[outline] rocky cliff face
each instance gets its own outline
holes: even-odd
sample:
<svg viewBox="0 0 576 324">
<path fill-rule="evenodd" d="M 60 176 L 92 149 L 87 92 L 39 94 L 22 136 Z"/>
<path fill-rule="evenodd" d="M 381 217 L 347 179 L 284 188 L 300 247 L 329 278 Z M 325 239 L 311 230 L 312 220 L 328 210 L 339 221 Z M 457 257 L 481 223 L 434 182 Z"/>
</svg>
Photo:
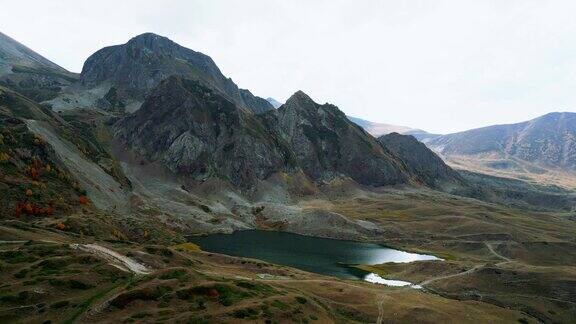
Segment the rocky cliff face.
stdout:
<svg viewBox="0 0 576 324">
<path fill-rule="evenodd" d="M 305 173 L 315 180 L 324 180 L 343 175 L 350 177 L 359 183 L 378 186 L 387 184 L 404 183 L 409 182 L 411 177 L 406 171 L 402 162 L 379 145 L 374 138 L 369 135 L 361 128 L 350 121 L 337 107 L 330 104 L 320 105 L 316 103 L 302 91 L 298 91 L 282 106 L 278 110 L 279 119 L 284 138 L 290 143 L 298 161 Z"/>
<path fill-rule="evenodd" d="M 220 93 L 224 97 L 238 106 L 258 113 L 274 108 L 264 99 L 253 96 L 249 91 L 240 89 L 231 79 L 224 76 L 211 58 L 208 56 L 181 46 L 167 38 L 150 33 L 146 33 L 133 38 L 125 44 L 107 47 L 100 50 L 89 57 L 84 64 L 80 78 L 81 85 L 88 88 L 96 87 L 106 84 L 114 86 L 120 98 L 141 100 L 163 80 L 170 76 L 175 75 L 198 81 Z"/>
<path fill-rule="evenodd" d="M 443 160 L 422 143 L 418 141 L 415 137 L 408 135 L 403 135 L 396 133 L 392 133 L 377 138 L 381 145 L 398 157 L 404 162 L 408 170 L 415 175 L 427 185 L 433 187 L 441 187 L 447 184 L 462 184 L 464 181 L 458 173 L 445 164 Z"/>
<path fill-rule="evenodd" d="M 576 113 L 562 112 L 564 113 L 551 113 L 529 121 L 515 124 L 491 126 L 438 137 L 428 141 L 427 145 L 446 156 L 461 155 L 490 155 L 502 158 L 515 158 L 547 166 L 561 168 L 569 170 L 576 170 Z"/>
<path fill-rule="evenodd" d="M 159 86 L 151 92 L 142 106 L 136 113 L 121 120 L 116 126 L 118 137 L 136 152 L 150 160 L 159 162 L 175 173 L 188 176 L 200 181 L 214 176 L 229 180 L 234 185 L 245 188 L 252 186 L 259 179 L 264 179 L 273 173 L 294 168 L 292 153 L 274 133 L 267 129 L 257 116 L 237 107 L 230 101 L 219 93 L 195 81 L 173 76 L 161 82 Z"/>
</svg>

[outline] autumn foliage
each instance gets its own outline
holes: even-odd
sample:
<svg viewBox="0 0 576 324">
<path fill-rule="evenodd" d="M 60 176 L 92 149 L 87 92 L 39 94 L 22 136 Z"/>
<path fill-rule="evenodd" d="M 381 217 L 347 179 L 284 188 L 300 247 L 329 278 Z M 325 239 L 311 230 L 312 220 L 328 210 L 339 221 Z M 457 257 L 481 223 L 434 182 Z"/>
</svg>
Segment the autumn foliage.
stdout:
<svg viewBox="0 0 576 324">
<path fill-rule="evenodd" d="M 89 199 L 85 196 L 80 196 L 79 199 L 79 203 L 82 205 L 87 205 L 89 203 Z"/>
<path fill-rule="evenodd" d="M 219 293 L 216 289 L 213 288 L 209 289 L 206 293 L 206 295 L 210 298 L 217 299 L 219 297 Z"/>
<path fill-rule="evenodd" d="M 15 211 L 15 216 L 19 217 L 24 214 L 27 215 L 43 216 L 52 215 L 54 212 L 54 207 L 50 205 L 42 207 L 35 204 L 31 202 L 21 202 L 17 204 Z"/>
</svg>

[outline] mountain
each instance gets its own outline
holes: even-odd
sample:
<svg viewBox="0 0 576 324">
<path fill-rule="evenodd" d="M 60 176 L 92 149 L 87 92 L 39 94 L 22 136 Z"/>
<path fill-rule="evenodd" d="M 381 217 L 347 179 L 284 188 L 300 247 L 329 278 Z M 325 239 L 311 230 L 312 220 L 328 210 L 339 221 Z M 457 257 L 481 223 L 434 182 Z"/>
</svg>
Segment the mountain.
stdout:
<svg viewBox="0 0 576 324">
<path fill-rule="evenodd" d="M 293 167 L 291 153 L 282 141 L 272 131 L 268 130 L 256 115 L 239 108 L 220 93 L 209 88 L 197 81 L 171 76 L 159 84 L 149 95 L 137 112 L 119 121 L 116 126 L 117 131 L 116 135 L 133 150 L 150 161 L 159 162 L 174 173 L 185 175 L 200 181 L 213 176 L 229 179 L 233 185 L 240 187 L 252 187 L 258 179 L 263 179 L 275 172 Z"/>
<path fill-rule="evenodd" d="M 330 104 L 320 105 L 314 102 L 300 90 L 277 110 L 255 115 L 240 108 L 219 93 L 196 81 L 173 76 L 164 81 L 150 93 L 139 111 L 120 120 L 115 126 L 117 137 L 135 152 L 150 162 L 160 163 L 176 174 L 187 175 L 200 182 L 212 176 L 227 179 L 237 187 L 250 188 L 259 180 L 263 180 L 278 172 L 294 173 L 300 170 L 311 179 L 318 182 L 324 182 L 342 176 L 347 176 L 362 184 L 378 186 L 389 184 L 413 182 L 413 176 L 406 171 L 403 162 L 381 147 L 376 140 L 346 118 L 338 108 Z"/>
<path fill-rule="evenodd" d="M 271 97 L 269 97 L 265 99 L 273 106 L 273 107 L 277 109 L 278 108 L 283 104 Z"/>
<path fill-rule="evenodd" d="M 76 80 L 76 75 L 67 71 L 63 68 L 45 58 L 32 50 L 6 35 L 0 32 L 0 85 L 19 92 L 37 101 L 44 101 L 55 97 L 61 90 L 61 88 L 67 86 Z"/>
<path fill-rule="evenodd" d="M 131 39 L 125 44 L 106 47 L 91 55 L 84 64 L 77 87 L 71 90 L 67 100 L 63 99 L 51 102 L 57 110 L 67 108 L 72 100 L 72 105 L 88 106 L 95 105 L 105 109 L 125 109 L 131 111 L 136 110 L 149 92 L 153 89 L 163 80 L 172 75 L 177 75 L 187 79 L 196 80 L 213 89 L 239 107 L 255 113 L 260 113 L 274 108 L 264 99 L 255 96 L 247 90 L 240 89 L 231 79 L 224 76 L 212 59 L 208 56 L 181 46 L 167 38 L 151 33 L 145 33 Z"/>
<path fill-rule="evenodd" d="M 326 180 L 342 174 L 347 175 L 359 183 L 377 186 L 399 183 L 406 183 L 411 181 L 411 175 L 407 173 L 402 162 L 379 145 L 375 139 L 358 126 L 350 121 L 336 106 L 329 104 L 320 105 L 316 103 L 302 91 L 298 91 L 288 99 L 286 103 L 278 109 L 279 122 L 285 139 L 290 143 L 300 165 L 306 174 L 314 180 Z"/>
<path fill-rule="evenodd" d="M 351 121 L 363 128 L 370 134 L 375 137 L 377 137 L 394 132 L 399 133 L 405 133 L 413 130 L 412 128 L 404 126 L 400 126 L 389 124 L 379 123 L 373 122 L 359 118 L 348 116 Z"/>
<path fill-rule="evenodd" d="M 379 137 L 378 140 L 383 146 L 402 160 L 413 174 L 417 174 L 428 186 L 435 187 L 441 187 L 446 184 L 451 185 L 455 183 L 463 183 L 464 181 L 458 173 L 445 164 L 443 160 L 439 157 L 424 144 L 420 142 L 413 136 L 407 135 L 403 135 L 396 133 L 392 133 Z"/>
<path fill-rule="evenodd" d="M 564 112 L 555 112 L 524 122 L 513 124 L 489 126 L 453 134 L 440 136 L 426 141 L 428 146 L 445 156 L 478 156 L 496 158 L 511 161 L 515 159 L 532 163 L 546 167 L 558 168 L 572 171 L 576 171 L 576 113 Z"/>
</svg>

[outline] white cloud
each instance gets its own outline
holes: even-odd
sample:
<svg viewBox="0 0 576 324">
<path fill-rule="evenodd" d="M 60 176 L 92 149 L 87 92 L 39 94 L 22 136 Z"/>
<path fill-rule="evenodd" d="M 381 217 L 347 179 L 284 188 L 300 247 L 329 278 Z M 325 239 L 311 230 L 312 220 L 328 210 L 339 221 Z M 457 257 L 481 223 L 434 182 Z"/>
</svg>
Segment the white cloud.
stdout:
<svg viewBox="0 0 576 324">
<path fill-rule="evenodd" d="M 446 1 L 304 1 L 257 0 L 233 1 L 208 0 L 182 1 L 22 1 L 0 0 L 0 30 L 70 70 L 80 71 L 83 61 L 93 52 L 104 46 L 123 43 L 136 34 L 149 31 L 164 35 L 183 45 L 210 55 L 225 73 L 237 83 L 259 95 L 284 100 L 297 90 L 302 89 L 318 101 L 334 103 L 348 114 L 376 121 L 406 125 L 436 132 L 448 132 L 491 124 L 526 120 L 554 110 L 576 110 L 576 36 L 575 1 L 458 0 Z"/>
</svg>

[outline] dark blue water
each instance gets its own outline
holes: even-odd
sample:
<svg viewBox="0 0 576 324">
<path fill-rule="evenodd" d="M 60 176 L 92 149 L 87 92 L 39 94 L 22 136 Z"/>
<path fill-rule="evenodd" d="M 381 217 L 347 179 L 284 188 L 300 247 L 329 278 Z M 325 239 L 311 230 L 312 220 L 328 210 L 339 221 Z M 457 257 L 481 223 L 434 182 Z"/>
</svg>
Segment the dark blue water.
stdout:
<svg viewBox="0 0 576 324">
<path fill-rule="evenodd" d="M 195 236 L 188 239 L 193 243 L 197 244 L 205 251 L 235 256 L 254 258 L 278 264 L 285 265 L 307 271 L 344 278 L 357 278 L 364 279 L 367 273 L 348 266 L 356 264 L 379 264 L 389 262 L 408 262 L 420 260 L 438 260 L 435 256 L 410 253 L 388 248 L 377 244 L 340 240 L 317 238 L 282 232 L 251 230 L 233 232 L 233 234 L 213 234 L 205 236 Z"/>
</svg>

